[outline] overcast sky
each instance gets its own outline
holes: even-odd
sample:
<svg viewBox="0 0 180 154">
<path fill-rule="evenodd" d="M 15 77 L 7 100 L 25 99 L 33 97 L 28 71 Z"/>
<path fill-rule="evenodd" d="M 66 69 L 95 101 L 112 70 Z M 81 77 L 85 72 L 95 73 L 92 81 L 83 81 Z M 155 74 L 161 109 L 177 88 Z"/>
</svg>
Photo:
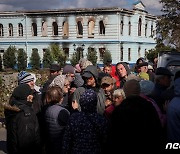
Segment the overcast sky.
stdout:
<svg viewBox="0 0 180 154">
<path fill-rule="evenodd" d="M 118 7 L 128 9 L 132 9 L 132 6 L 134 2 L 137 2 L 137 0 L 0 0 L 0 11 L 6 11 L 33 10 L 50 10 L 59 9 L 78 8 L 92 8 L 111 7 Z M 146 10 L 150 13 L 156 15 L 162 14 L 161 13 L 161 11 L 160 11 L 162 7 L 158 0 L 142 0 L 143 4 L 146 6 Z"/>
</svg>

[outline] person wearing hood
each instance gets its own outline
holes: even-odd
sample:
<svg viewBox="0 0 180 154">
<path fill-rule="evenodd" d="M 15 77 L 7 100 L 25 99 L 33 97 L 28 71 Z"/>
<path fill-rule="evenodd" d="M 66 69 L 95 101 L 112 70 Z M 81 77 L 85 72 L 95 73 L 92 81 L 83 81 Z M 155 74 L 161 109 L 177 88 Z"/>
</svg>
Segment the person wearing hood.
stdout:
<svg viewBox="0 0 180 154">
<path fill-rule="evenodd" d="M 7 135 L 7 149 L 9 154 L 21 154 L 28 153 L 26 154 L 34 153 L 36 154 L 41 153 L 40 146 L 40 141 L 39 126 L 37 118 L 35 113 L 32 107 L 33 101 L 33 91 L 29 85 L 27 84 L 21 84 L 15 88 L 12 94 L 13 99 L 12 100 L 11 105 L 5 105 L 4 107 L 4 111 L 6 123 Z"/>
<path fill-rule="evenodd" d="M 86 89 L 84 93 L 81 94 L 79 101 L 79 103 L 81 107 L 81 112 L 76 112 L 72 114 L 71 115 L 69 121 L 65 130 L 63 141 L 63 153 L 85 153 L 89 154 L 94 153 L 99 154 L 104 153 L 103 149 L 105 145 L 107 139 L 108 123 L 104 116 L 101 115 L 97 113 L 97 95 L 95 91 L 91 89 Z"/>
<path fill-rule="evenodd" d="M 77 110 L 81 111 L 81 107 L 79 103 L 80 95 L 84 92 L 85 92 L 86 89 L 90 89 L 94 90 L 97 94 L 98 101 L 97 104 L 97 112 L 103 115 L 105 108 L 105 103 L 104 103 L 106 99 L 106 98 L 103 91 L 100 87 L 99 83 L 98 82 L 98 78 L 99 74 L 97 70 L 97 67 L 92 65 L 88 65 L 90 66 L 87 66 L 82 75 L 82 77 L 84 81 L 84 82 L 83 86 L 77 88 L 74 93 L 73 97 L 72 101 L 73 99 L 72 105 L 74 109 L 79 109 Z"/>
<path fill-rule="evenodd" d="M 120 87 L 118 88 L 122 88 L 124 84 L 126 81 L 126 79 L 130 73 L 130 70 L 126 62 L 120 62 L 116 64 L 116 71 L 119 78 L 120 83 Z"/>
</svg>

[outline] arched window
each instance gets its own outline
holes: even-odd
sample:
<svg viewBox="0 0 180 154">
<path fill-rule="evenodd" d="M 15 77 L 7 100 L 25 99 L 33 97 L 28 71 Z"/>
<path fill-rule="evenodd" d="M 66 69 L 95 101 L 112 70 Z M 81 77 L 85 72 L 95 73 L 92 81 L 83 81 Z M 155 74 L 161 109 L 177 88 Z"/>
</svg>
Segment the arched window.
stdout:
<svg viewBox="0 0 180 154">
<path fill-rule="evenodd" d="M 46 22 L 42 22 L 42 36 L 47 36 L 47 23 Z"/>
<path fill-rule="evenodd" d="M 62 25 L 63 37 L 68 37 L 69 35 L 69 25 L 67 21 L 64 21 Z"/>
<path fill-rule="evenodd" d="M 79 21 L 77 21 L 77 25 L 78 35 L 81 36 L 83 35 L 83 28 L 82 23 L 79 19 Z"/>
<path fill-rule="evenodd" d="M 141 36 L 141 30 L 142 24 L 142 20 L 143 19 L 139 18 L 138 25 L 138 36 Z"/>
<path fill-rule="evenodd" d="M 18 26 L 18 32 L 19 36 L 23 36 L 23 27 L 22 23 L 19 23 Z"/>
<path fill-rule="evenodd" d="M 37 24 L 36 23 L 32 23 L 32 36 L 37 36 Z"/>
<path fill-rule="evenodd" d="M 129 29 L 128 34 L 129 35 L 131 35 L 131 22 L 129 20 L 128 27 L 128 31 Z"/>
<path fill-rule="evenodd" d="M 53 32 L 53 36 L 57 36 L 58 34 L 58 26 L 57 22 L 53 22 L 52 24 Z"/>
<path fill-rule="evenodd" d="M 90 36 L 90 37 L 94 36 L 94 28 L 95 24 L 93 20 L 90 20 L 88 23 L 88 36 Z"/>
<path fill-rule="evenodd" d="M 9 36 L 13 36 L 13 26 L 10 22 L 9 25 Z"/>
<path fill-rule="evenodd" d="M 0 24 L 0 37 L 4 36 L 4 31 L 3 26 L 4 25 Z"/>
<path fill-rule="evenodd" d="M 99 34 L 105 35 L 105 25 L 103 21 L 101 20 L 99 23 L 99 28 L 100 26 L 99 30 Z"/>
</svg>

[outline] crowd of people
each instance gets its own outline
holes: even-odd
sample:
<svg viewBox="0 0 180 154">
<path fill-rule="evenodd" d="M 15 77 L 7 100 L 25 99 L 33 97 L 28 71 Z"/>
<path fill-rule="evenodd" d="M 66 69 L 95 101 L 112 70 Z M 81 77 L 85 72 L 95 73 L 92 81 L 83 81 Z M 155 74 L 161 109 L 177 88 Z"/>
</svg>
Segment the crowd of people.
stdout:
<svg viewBox="0 0 180 154">
<path fill-rule="evenodd" d="M 94 65 L 88 60 L 83 57 L 75 67 L 69 64 L 65 65 L 62 70 L 58 64 L 52 64 L 49 69 L 49 78 L 40 88 L 36 84 L 36 76 L 26 71 L 19 72 L 18 77 L 18 85 L 14 90 L 8 104 L 4 106 L 7 134 L 7 148 L 8 154 L 34 154 L 94 154 L 139 152 L 146 153 L 150 152 L 159 153 L 164 152 L 167 143 L 175 143 L 180 141 L 180 84 L 180 70 L 173 74 L 166 68 L 162 67 L 156 68 L 156 66 L 149 63 L 143 58 L 139 58 L 132 69 L 127 62 L 120 62 L 112 66 L 112 60 L 108 60 L 102 69 Z"/>
</svg>

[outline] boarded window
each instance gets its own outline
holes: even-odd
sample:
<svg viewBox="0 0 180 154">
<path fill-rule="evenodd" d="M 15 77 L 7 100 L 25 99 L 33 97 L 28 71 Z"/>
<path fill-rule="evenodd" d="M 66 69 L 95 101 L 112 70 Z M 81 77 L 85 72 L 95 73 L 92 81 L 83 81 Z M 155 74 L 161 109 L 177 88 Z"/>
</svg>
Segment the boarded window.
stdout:
<svg viewBox="0 0 180 154">
<path fill-rule="evenodd" d="M 47 24 L 48 23 L 44 22 L 42 24 L 42 36 L 47 36 Z"/>
<path fill-rule="evenodd" d="M 32 36 L 37 36 L 37 24 L 36 23 L 32 23 Z"/>
<path fill-rule="evenodd" d="M 0 24 L 0 37 L 4 36 L 4 31 L 3 26 L 4 25 Z"/>
<path fill-rule="evenodd" d="M 69 25 L 67 21 L 64 21 L 62 26 L 63 30 L 62 29 L 63 33 L 63 37 L 68 37 L 69 35 Z"/>
<path fill-rule="evenodd" d="M 131 35 L 131 22 L 129 20 L 128 27 L 128 35 Z"/>
<path fill-rule="evenodd" d="M 99 54 L 100 60 L 103 60 L 104 55 L 105 51 L 105 48 L 99 48 Z"/>
<path fill-rule="evenodd" d="M 23 36 L 23 27 L 22 23 L 19 23 L 18 26 L 18 32 L 19 36 Z"/>
<path fill-rule="evenodd" d="M 99 33 L 100 34 L 105 35 L 105 26 L 103 21 L 101 20 L 99 23 L 99 25 L 100 29 L 98 30 L 100 30 Z"/>
<path fill-rule="evenodd" d="M 82 22 L 80 21 L 78 21 L 77 24 L 78 35 L 81 36 L 83 35 L 83 29 Z"/>
<path fill-rule="evenodd" d="M 93 22 L 92 20 L 88 22 L 88 33 L 89 37 L 93 37 L 92 36 L 94 37 L 94 27 L 95 25 L 94 20 Z"/>
<path fill-rule="evenodd" d="M 9 36 L 13 36 L 13 26 L 10 22 L 9 25 Z"/>
<path fill-rule="evenodd" d="M 141 18 L 139 18 L 139 19 L 138 24 L 138 36 L 142 36 L 141 35 L 142 22 Z"/>
<path fill-rule="evenodd" d="M 58 26 L 57 22 L 53 22 L 52 25 L 53 31 L 53 35 L 56 36 L 58 35 Z"/>
</svg>

